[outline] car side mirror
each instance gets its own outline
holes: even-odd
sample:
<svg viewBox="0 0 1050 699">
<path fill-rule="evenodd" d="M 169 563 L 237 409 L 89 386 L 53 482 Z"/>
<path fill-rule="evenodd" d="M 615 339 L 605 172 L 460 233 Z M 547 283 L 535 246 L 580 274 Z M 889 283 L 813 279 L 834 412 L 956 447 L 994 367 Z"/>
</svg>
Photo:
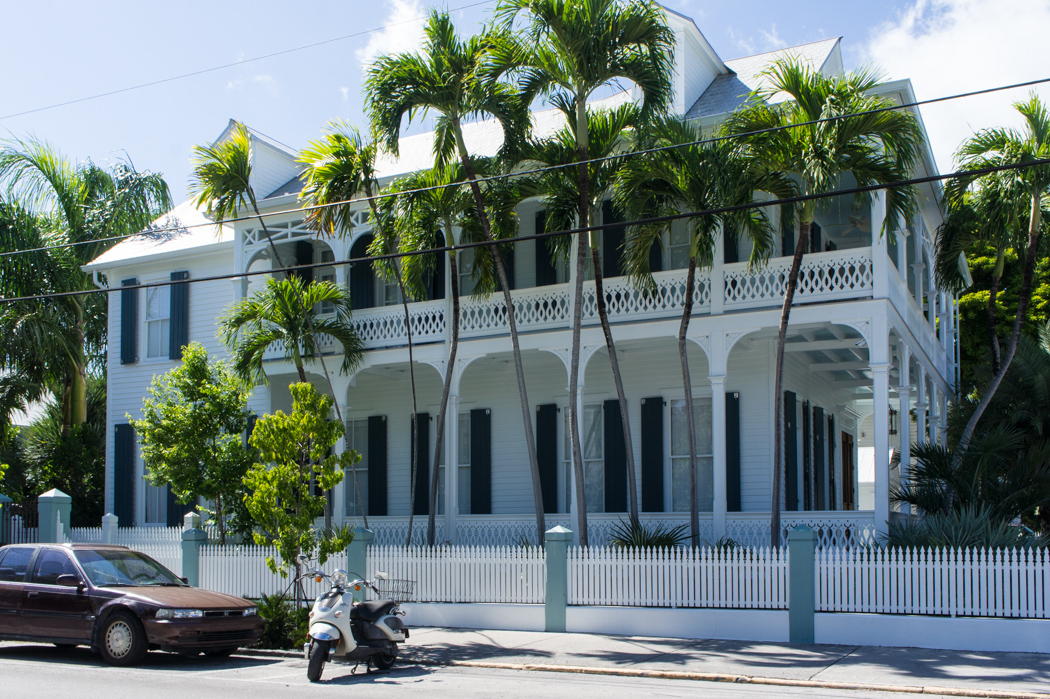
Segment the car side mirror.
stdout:
<svg viewBox="0 0 1050 699">
<path fill-rule="evenodd" d="M 179 578 L 178 578 L 181 582 L 187 585 L 189 585 L 188 578 L 186 577 L 181 577 Z"/>
<path fill-rule="evenodd" d="M 63 574 L 56 577 L 55 584 L 60 586 L 67 587 L 81 588 L 84 585 L 77 575 L 69 574 Z"/>
</svg>

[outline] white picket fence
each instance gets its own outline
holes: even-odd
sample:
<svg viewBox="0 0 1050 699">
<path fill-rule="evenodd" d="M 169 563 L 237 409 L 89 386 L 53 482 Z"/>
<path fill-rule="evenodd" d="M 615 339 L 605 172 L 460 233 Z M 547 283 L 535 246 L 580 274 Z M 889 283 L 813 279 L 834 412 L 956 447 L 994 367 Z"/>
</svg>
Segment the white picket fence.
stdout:
<svg viewBox="0 0 1050 699">
<path fill-rule="evenodd" d="M 200 587 L 207 589 L 248 598 L 253 598 L 280 593 L 294 594 L 290 587 L 292 577 L 282 577 L 272 572 L 266 562 L 267 556 L 272 556 L 281 564 L 276 549 L 253 545 L 209 545 L 201 547 L 200 562 Z M 347 558 L 344 551 L 329 558 L 322 569 L 328 572 L 346 568 Z M 311 578 L 303 582 L 304 590 L 308 598 L 313 598 L 329 587 L 327 582 L 318 583 Z"/>
<path fill-rule="evenodd" d="M 546 570 L 543 550 L 536 547 L 482 546 L 450 546 L 431 548 L 409 548 L 387 545 L 370 547 L 368 553 L 368 576 L 377 571 L 386 572 L 391 578 L 413 580 L 416 584 L 413 601 L 424 602 L 505 603 L 542 604 L 545 598 Z"/>
<path fill-rule="evenodd" d="M 817 551 L 817 611 L 1045 619 L 1050 617 L 1050 551 L 1043 549 L 976 550 L 972 549 L 829 549 Z"/>
<path fill-rule="evenodd" d="M 683 549 L 625 549 L 572 547 L 568 554 L 568 604 L 573 605 L 591 605 L 763 609 L 786 609 L 788 599 L 787 578 L 788 550 L 734 548 L 721 550 L 713 548 Z"/>
</svg>

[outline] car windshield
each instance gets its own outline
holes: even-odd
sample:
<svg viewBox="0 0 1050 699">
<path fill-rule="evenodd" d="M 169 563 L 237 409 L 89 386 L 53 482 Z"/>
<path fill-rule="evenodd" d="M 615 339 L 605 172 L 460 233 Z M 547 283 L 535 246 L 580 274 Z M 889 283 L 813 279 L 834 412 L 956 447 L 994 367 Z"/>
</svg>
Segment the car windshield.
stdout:
<svg viewBox="0 0 1050 699">
<path fill-rule="evenodd" d="M 135 551 L 102 549 L 104 550 L 75 550 L 75 556 L 93 585 L 97 587 L 116 586 L 137 586 L 182 585 L 178 578 L 151 558 Z"/>
</svg>

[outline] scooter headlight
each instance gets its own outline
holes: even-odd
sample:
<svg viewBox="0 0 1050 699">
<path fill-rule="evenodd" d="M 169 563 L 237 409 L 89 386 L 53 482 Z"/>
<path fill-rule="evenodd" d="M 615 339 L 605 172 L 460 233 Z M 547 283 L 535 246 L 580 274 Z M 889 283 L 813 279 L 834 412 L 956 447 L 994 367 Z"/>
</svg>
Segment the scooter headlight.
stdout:
<svg viewBox="0 0 1050 699">
<path fill-rule="evenodd" d="M 345 585 L 348 579 L 347 573 L 339 568 L 330 575 L 331 579 L 334 584 L 341 585 Z"/>
</svg>

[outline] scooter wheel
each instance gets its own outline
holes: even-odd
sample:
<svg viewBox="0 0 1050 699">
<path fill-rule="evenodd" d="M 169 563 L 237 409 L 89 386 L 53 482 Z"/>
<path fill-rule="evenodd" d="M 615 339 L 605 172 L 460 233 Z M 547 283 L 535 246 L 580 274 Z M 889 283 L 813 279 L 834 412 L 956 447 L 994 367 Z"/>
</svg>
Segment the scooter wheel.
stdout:
<svg viewBox="0 0 1050 699">
<path fill-rule="evenodd" d="M 373 665 L 379 670 L 388 670 L 393 666 L 397 656 L 398 648 L 396 644 L 391 644 L 387 652 L 378 654 L 372 657 Z"/>
<path fill-rule="evenodd" d="M 325 664 L 328 658 L 329 642 L 311 639 L 309 651 L 309 658 L 307 672 L 307 677 L 310 682 L 316 682 L 320 680 Z"/>
</svg>

